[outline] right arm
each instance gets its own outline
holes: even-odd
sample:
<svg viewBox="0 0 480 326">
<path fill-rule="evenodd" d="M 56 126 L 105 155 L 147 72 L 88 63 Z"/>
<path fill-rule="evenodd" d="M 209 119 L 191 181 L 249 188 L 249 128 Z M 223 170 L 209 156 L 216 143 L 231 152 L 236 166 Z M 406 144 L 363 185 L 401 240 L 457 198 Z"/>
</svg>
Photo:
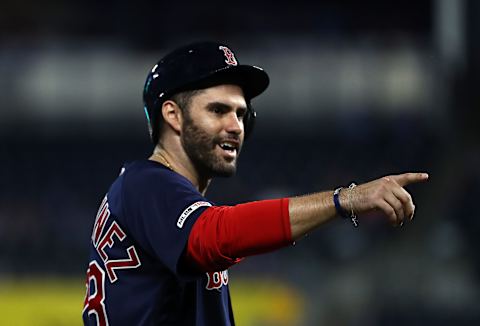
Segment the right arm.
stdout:
<svg viewBox="0 0 480 326">
<path fill-rule="evenodd" d="M 253 202 L 230 207 L 229 206 L 211 207 L 204 211 L 195 223 L 190 235 L 186 251 L 186 259 L 203 271 L 216 271 L 225 269 L 237 262 L 243 257 L 273 251 L 289 244 L 338 216 L 333 201 L 333 191 L 326 191 L 304 196 L 263 201 Z M 352 189 L 344 189 L 339 193 L 340 204 L 345 211 L 353 210 L 357 215 L 374 210 L 380 210 L 385 214 L 393 225 L 401 225 L 406 218 L 413 219 L 414 207 L 411 196 L 403 187 L 408 184 L 428 180 L 428 175 L 424 173 L 408 173 L 380 178 L 358 186 Z"/>
</svg>

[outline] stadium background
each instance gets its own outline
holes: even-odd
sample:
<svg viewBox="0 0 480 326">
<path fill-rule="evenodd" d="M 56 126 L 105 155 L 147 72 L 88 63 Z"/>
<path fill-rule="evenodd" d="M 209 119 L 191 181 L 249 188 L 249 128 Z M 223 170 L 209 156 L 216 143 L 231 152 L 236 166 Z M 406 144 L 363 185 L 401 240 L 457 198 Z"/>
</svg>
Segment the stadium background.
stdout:
<svg viewBox="0 0 480 326">
<path fill-rule="evenodd" d="M 216 203 L 227 204 L 329 189 L 354 181 L 364 182 L 384 174 L 415 170 L 428 171 L 432 177 L 428 184 L 409 186 L 417 205 L 416 220 L 400 229 L 390 228 L 375 215 L 362 220 L 358 231 L 344 221 L 335 221 L 284 251 L 251 258 L 231 269 L 232 297 L 238 325 L 471 325 L 480 322 L 480 283 L 479 226 L 480 170 L 479 133 L 480 3 L 474 0 L 388 1 L 296 1 L 292 3 L 243 1 L 184 2 L 180 1 L 2 1 L 0 8 L 0 325 L 80 325 L 89 234 L 99 202 L 124 161 L 145 157 L 151 151 L 140 96 L 147 71 L 167 50 L 186 42 L 208 39 L 224 41 L 238 52 L 239 61 L 263 66 L 271 76 L 271 88 L 253 103 L 258 111 L 257 127 L 242 153 L 238 175 L 232 179 L 214 181 L 207 196 Z"/>
</svg>

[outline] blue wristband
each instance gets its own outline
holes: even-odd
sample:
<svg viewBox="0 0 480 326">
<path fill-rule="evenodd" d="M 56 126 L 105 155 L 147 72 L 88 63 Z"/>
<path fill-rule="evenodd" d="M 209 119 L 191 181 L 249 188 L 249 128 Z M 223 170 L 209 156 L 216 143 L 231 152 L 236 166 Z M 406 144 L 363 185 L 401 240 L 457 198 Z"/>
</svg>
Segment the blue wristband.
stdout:
<svg viewBox="0 0 480 326">
<path fill-rule="evenodd" d="M 339 197 L 340 192 L 343 188 L 344 187 L 340 187 L 336 189 L 335 190 L 333 194 L 333 200 L 337 214 L 344 218 L 350 218 L 349 214 L 342 208 L 340 204 Z"/>
</svg>

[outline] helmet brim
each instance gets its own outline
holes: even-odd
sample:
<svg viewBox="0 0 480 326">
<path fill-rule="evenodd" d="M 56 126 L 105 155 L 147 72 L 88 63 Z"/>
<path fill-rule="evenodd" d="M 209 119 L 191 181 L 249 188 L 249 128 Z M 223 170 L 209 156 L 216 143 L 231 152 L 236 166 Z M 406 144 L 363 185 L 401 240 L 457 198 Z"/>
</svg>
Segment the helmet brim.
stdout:
<svg viewBox="0 0 480 326">
<path fill-rule="evenodd" d="M 269 78 L 267 73 L 261 68 L 255 66 L 245 65 L 240 65 L 236 66 L 230 66 L 214 71 L 207 75 L 171 93 L 177 93 L 184 90 L 201 89 L 207 88 L 223 84 L 232 84 L 240 86 L 244 93 L 245 98 L 249 101 L 253 98 L 259 95 L 265 91 L 269 84 Z"/>
</svg>

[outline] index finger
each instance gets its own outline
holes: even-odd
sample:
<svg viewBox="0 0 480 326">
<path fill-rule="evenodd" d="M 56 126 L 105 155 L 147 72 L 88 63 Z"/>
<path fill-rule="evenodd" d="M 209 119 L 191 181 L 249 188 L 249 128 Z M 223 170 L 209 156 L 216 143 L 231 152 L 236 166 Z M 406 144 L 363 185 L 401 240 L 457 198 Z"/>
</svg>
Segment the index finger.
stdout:
<svg viewBox="0 0 480 326">
<path fill-rule="evenodd" d="M 430 177 L 427 173 L 417 173 L 409 172 L 411 173 L 406 173 L 397 175 L 389 176 L 394 180 L 402 187 L 409 184 L 425 181 Z"/>
</svg>

